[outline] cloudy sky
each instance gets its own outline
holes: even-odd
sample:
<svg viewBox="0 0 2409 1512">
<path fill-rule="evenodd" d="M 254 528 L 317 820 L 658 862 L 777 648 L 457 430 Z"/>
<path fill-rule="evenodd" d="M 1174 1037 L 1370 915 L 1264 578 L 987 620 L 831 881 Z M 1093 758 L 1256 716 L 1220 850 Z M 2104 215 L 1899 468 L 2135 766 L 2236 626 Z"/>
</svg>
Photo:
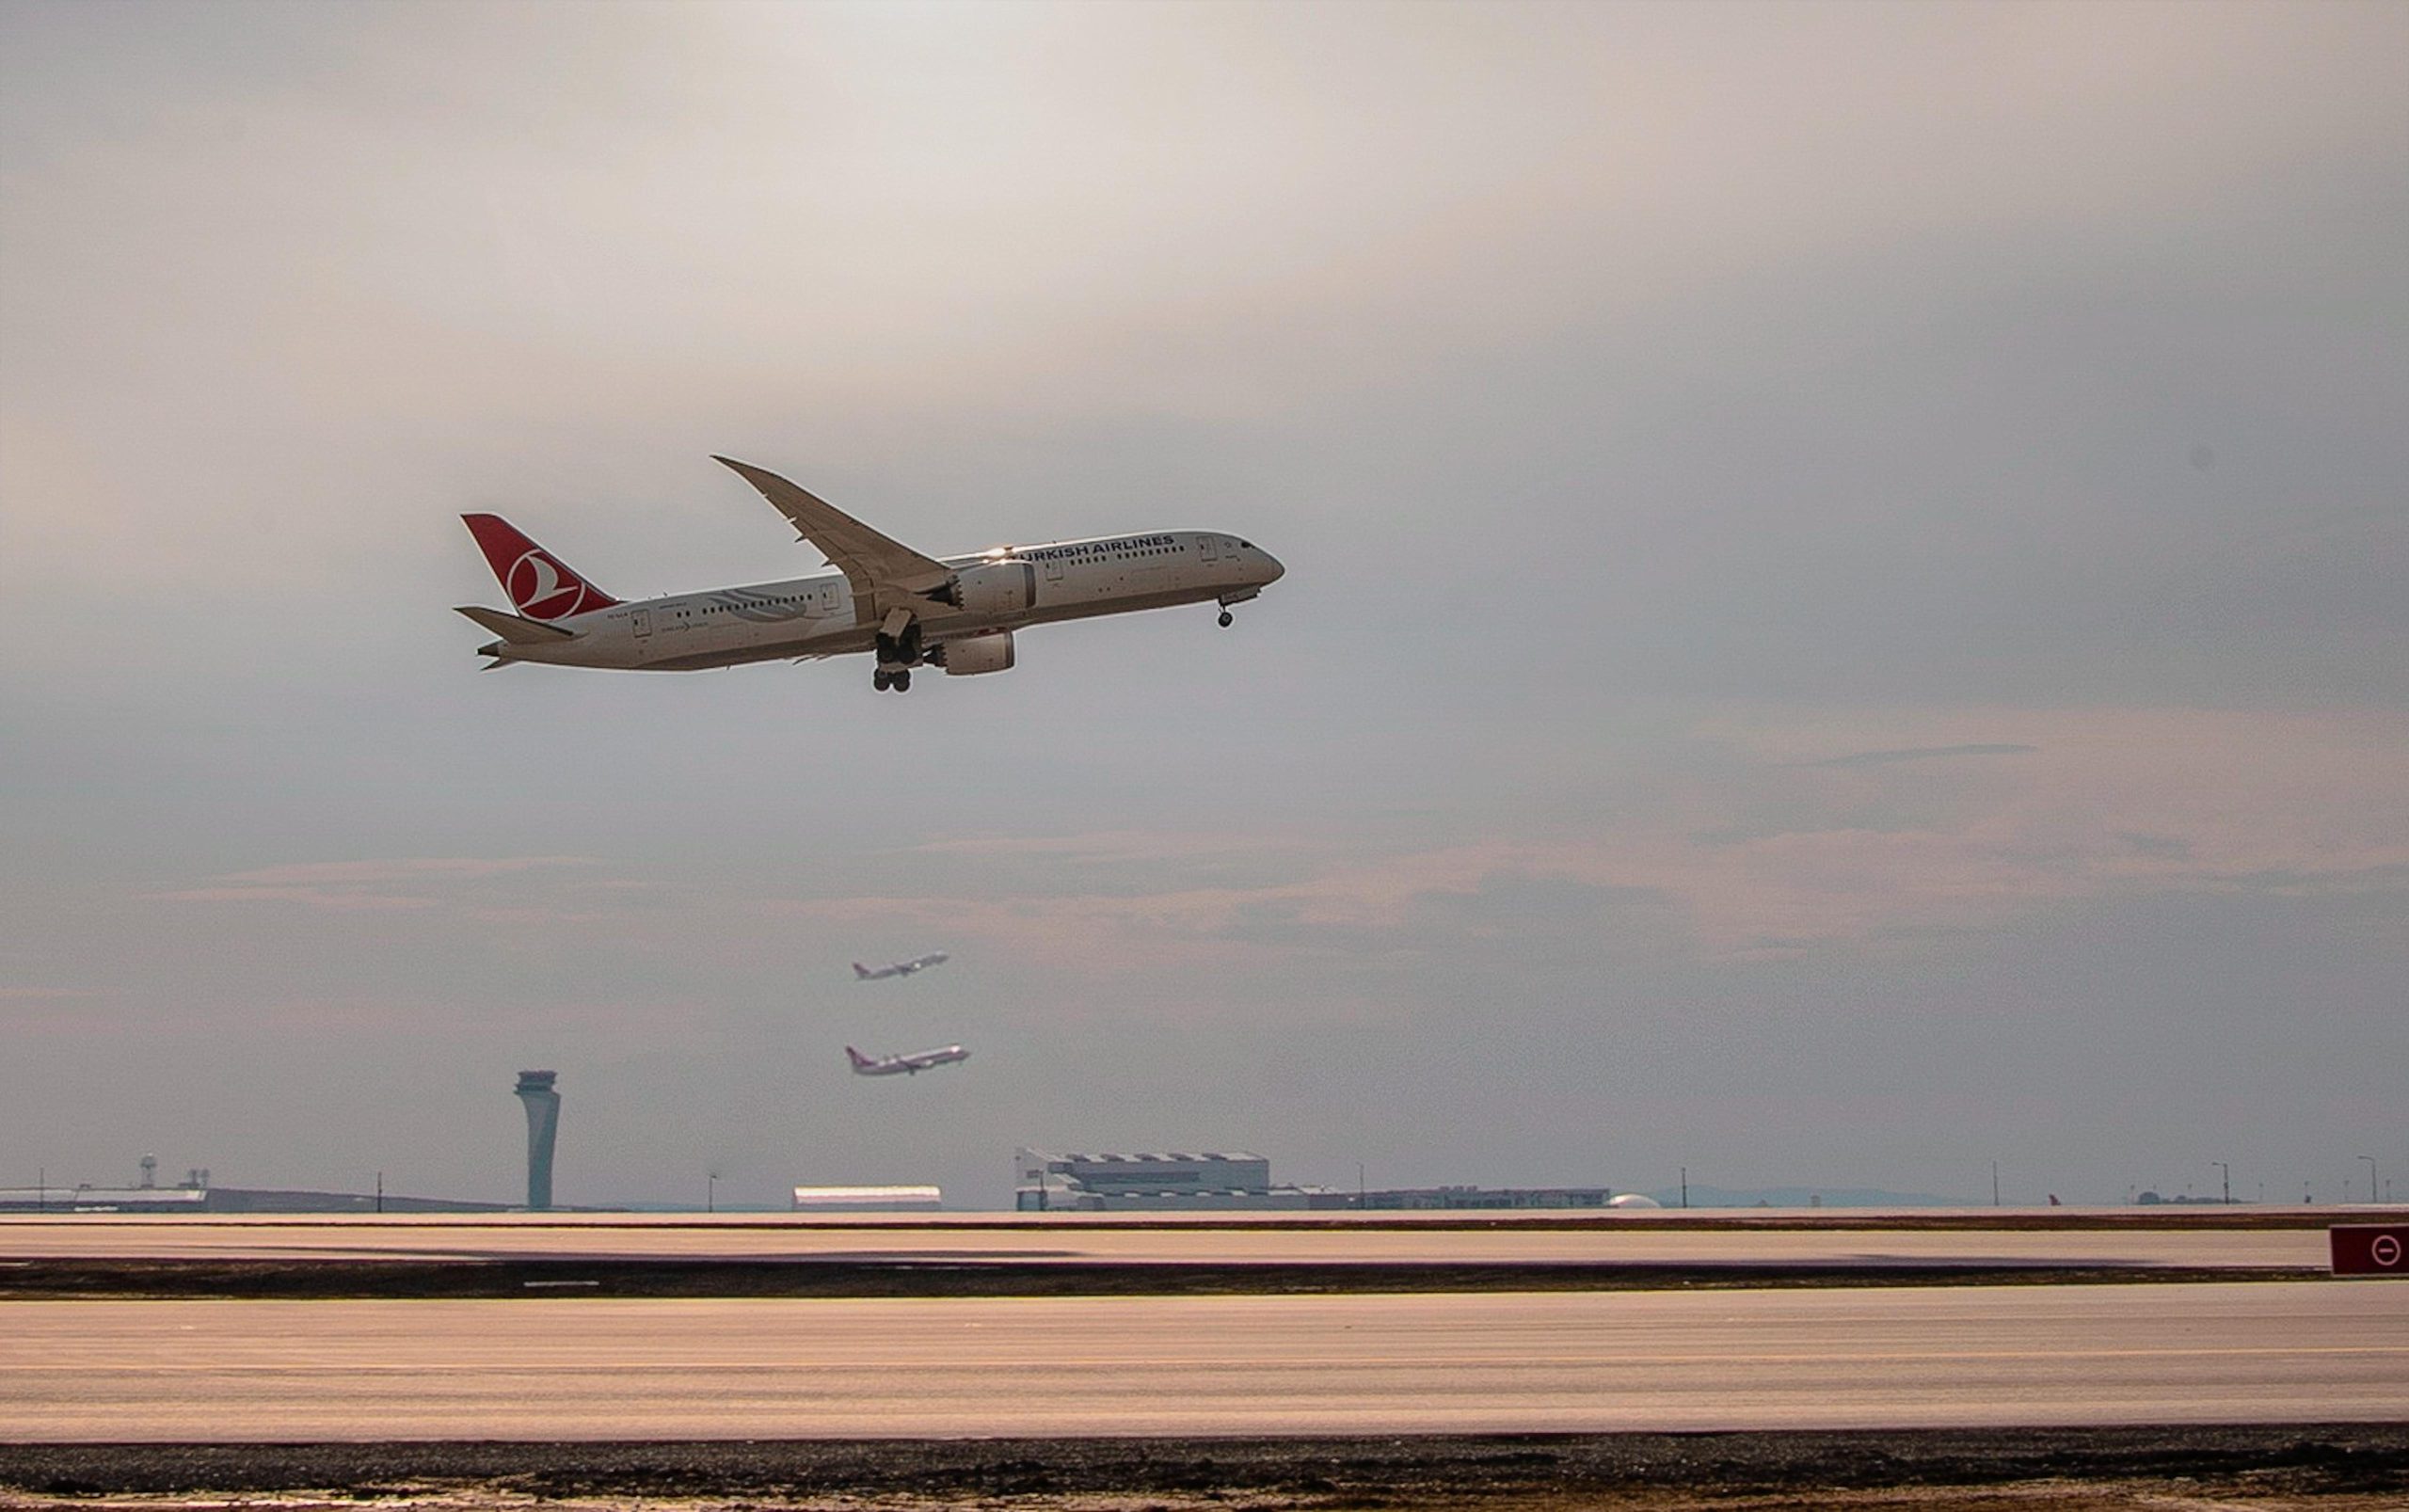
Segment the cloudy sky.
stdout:
<svg viewBox="0 0 2409 1512">
<path fill-rule="evenodd" d="M 1303 1182 L 1547 1184 L 1883 1186 L 2015 1200 L 2120 1201 L 2137 1186 L 2337 1198 L 2366 1153 L 2409 1174 L 2409 10 L 2398 6 L 0 5 L 0 1184 L 210 1166 L 218 1182 L 512 1198 L 520 1179 L 518 1068 L 561 1070 L 563 1202 L 736 1201 L 775 1203 L 792 1182 L 938 1180 L 963 1206 L 1008 1204 L 1012 1149 L 1253 1148 Z M 1217 526 L 1269 547 L 1289 576 L 1223 632 L 1205 607 L 1032 633 L 1013 674 L 875 696 L 858 661 L 652 676 L 478 667 L 457 604 L 502 601 L 456 515 L 499 509 L 620 597 L 795 575 L 820 562 L 711 452 L 772 466 L 929 551 L 1119 530 Z M 964 1042 L 969 1065 L 897 1084 L 849 1077 L 840 1053 Z M 948 947 L 955 963 L 911 981 L 855 985 L 846 964 Z"/>
</svg>

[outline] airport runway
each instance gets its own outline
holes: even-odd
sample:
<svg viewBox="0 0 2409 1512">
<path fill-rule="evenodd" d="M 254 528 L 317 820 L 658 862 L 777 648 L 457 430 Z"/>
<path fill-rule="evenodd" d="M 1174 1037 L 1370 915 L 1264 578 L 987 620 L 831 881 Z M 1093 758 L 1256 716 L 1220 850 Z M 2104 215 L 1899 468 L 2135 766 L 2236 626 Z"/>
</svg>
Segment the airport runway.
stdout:
<svg viewBox="0 0 2409 1512">
<path fill-rule="evenodd" d="M 1726 1265 L 2033 1265 L 2323 1270 L 2329 1258 L 2322 1228 L 2211 1228 L 2194 1223 L 2162 1227 L 1932 1229 L 1840 1226 L 1732 1228 L 1600 1217 L 1566 1228 L 1564 1216 L 1469 1227 L 1382 1218 L 1334 1224 L 1204 1223 L 1188 1226 L 1061 1219 L 1039 1222 L 786 1220 L 767 1216 L 720 1218 L 518 1215 L 495 1217 L 168 1218 L 120 1216 L 0 1217 L 0 1260 L 256 1259 L 261 1260 L 794 1260 L 1208 1265 L 1571 1263 Z M 2002 1225 L 2048 1221 L 2047 1217 L 2003 1215 Z"/>
<path fill-rule="evenodd" d="M 548 1440 L 1396 1433 L 2409 1421 L 2409 1285 L 2302 1282 L 1293 1297 L 648 1300 L 554 1297 L 495 1301 L 19 1301 L 0 1315 L 0 1418 L 7 1439 L 33 1441 Z"/>
</svg>

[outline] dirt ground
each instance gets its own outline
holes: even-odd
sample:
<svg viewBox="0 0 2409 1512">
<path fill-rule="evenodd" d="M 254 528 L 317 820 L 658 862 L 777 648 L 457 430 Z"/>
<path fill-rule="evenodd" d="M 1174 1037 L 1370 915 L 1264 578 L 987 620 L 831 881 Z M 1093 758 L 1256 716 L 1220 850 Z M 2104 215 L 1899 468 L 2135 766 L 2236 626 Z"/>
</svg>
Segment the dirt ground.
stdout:
<svg viewBox="0 0 2409 1512">
<path fill-rule="evenodd" d="M 2218 1512 L 2243 1508 L 2253 1512 L 2398 1512 L 2405 1504 L 2400 1495 L 2347 1494 L 2305 1495 L 2171 1481 L 2103 1487 L 2066 1482 L 2034 1482 L 1984 1489 L 1923 1488 L 1879 1491 L 1828 1489 L 1728 1497 L 1641 1492 L 1603 1492 L 1488 1499 L 1476 1502 L 1375 1502 L 1272 1496 L 1141 1498 L 1088 1495 L 961 1499 L 828 1497 L 795 1501 L 658 1500 L 614 1498 L 543 1501 L 500 1492 L 455 1491 L 379 1498 L 375 1504 L 421 1512 L 504 1512 L 535 1505 L 568 1512 L 616 1512 L 642 1507 L 666 1512 L 762 1512 L 770 1508 L 794 1508 L 801 1512 L 947 1512 L 960 1508 L 1074 1512 L 1254 1512 L 1376 1506 L 1476 1507 L 1503 1512 L 1784 1512 L 1811 1508 L 1821 1512 Z M 348 1496 L 238 1495 L 232 1496 L 27 1497 L 0 1493 L 0 1508 L 9 1512 L 99 1512 L 99 1508 L 136 1512 L 355 1512 L 363 1504 Z"/>
<path fill-rule="evenodd" d="M 1006 1440 L 541 1444 L 0 1445 L 0 1512 L 104 1507 L 144 1512 L 305 1512 L 367 1505 L 415 1512 L 501 1512 L 538 1505 L 568 1512 L 644 1506 L 662 1512 L 744 1512 L 771 1508 L 1020 1509 L 1071 1512 L 1352 1512 L 1356 1509 L 1463 1508 L 1488 1512 L 1777 1512 L 1795 1508 L 1915 1512 L 2199 1512 L 2227 1508 L 2369 1512 L 2409 1508 L 2409 1424 L 2306 1427 L 1552 1436 L 1343 1440 Z"/>
</svg>

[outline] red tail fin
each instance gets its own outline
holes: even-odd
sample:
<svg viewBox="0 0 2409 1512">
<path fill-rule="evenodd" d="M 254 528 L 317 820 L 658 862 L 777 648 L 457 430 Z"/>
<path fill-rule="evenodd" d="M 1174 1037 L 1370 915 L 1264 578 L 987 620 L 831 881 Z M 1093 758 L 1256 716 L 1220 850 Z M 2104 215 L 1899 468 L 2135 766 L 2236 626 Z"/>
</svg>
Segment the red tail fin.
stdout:
<svg viewBox="0 0 2409 1512">
<path fill-rule="evenodd" d="M 461 517 L 515 607 L 528 618 L 548 622 L 620 603 L 497 515 L 472 514 Z"/>
</svg>

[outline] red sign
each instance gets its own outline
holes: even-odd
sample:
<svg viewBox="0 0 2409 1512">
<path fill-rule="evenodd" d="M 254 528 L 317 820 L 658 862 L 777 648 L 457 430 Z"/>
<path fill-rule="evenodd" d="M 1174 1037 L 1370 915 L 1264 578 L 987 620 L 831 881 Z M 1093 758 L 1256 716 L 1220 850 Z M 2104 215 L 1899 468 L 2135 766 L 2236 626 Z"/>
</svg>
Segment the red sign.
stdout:
<svg viewBox="0 0 2409 1512">
<path fill-rule="evenodd" d="M 2332 1271 L 2337 1275 L 2386 1275 L 2409 1277 L 2409 1225 L 2343 1226 L 2329 1229 Z"/>
</svg>

